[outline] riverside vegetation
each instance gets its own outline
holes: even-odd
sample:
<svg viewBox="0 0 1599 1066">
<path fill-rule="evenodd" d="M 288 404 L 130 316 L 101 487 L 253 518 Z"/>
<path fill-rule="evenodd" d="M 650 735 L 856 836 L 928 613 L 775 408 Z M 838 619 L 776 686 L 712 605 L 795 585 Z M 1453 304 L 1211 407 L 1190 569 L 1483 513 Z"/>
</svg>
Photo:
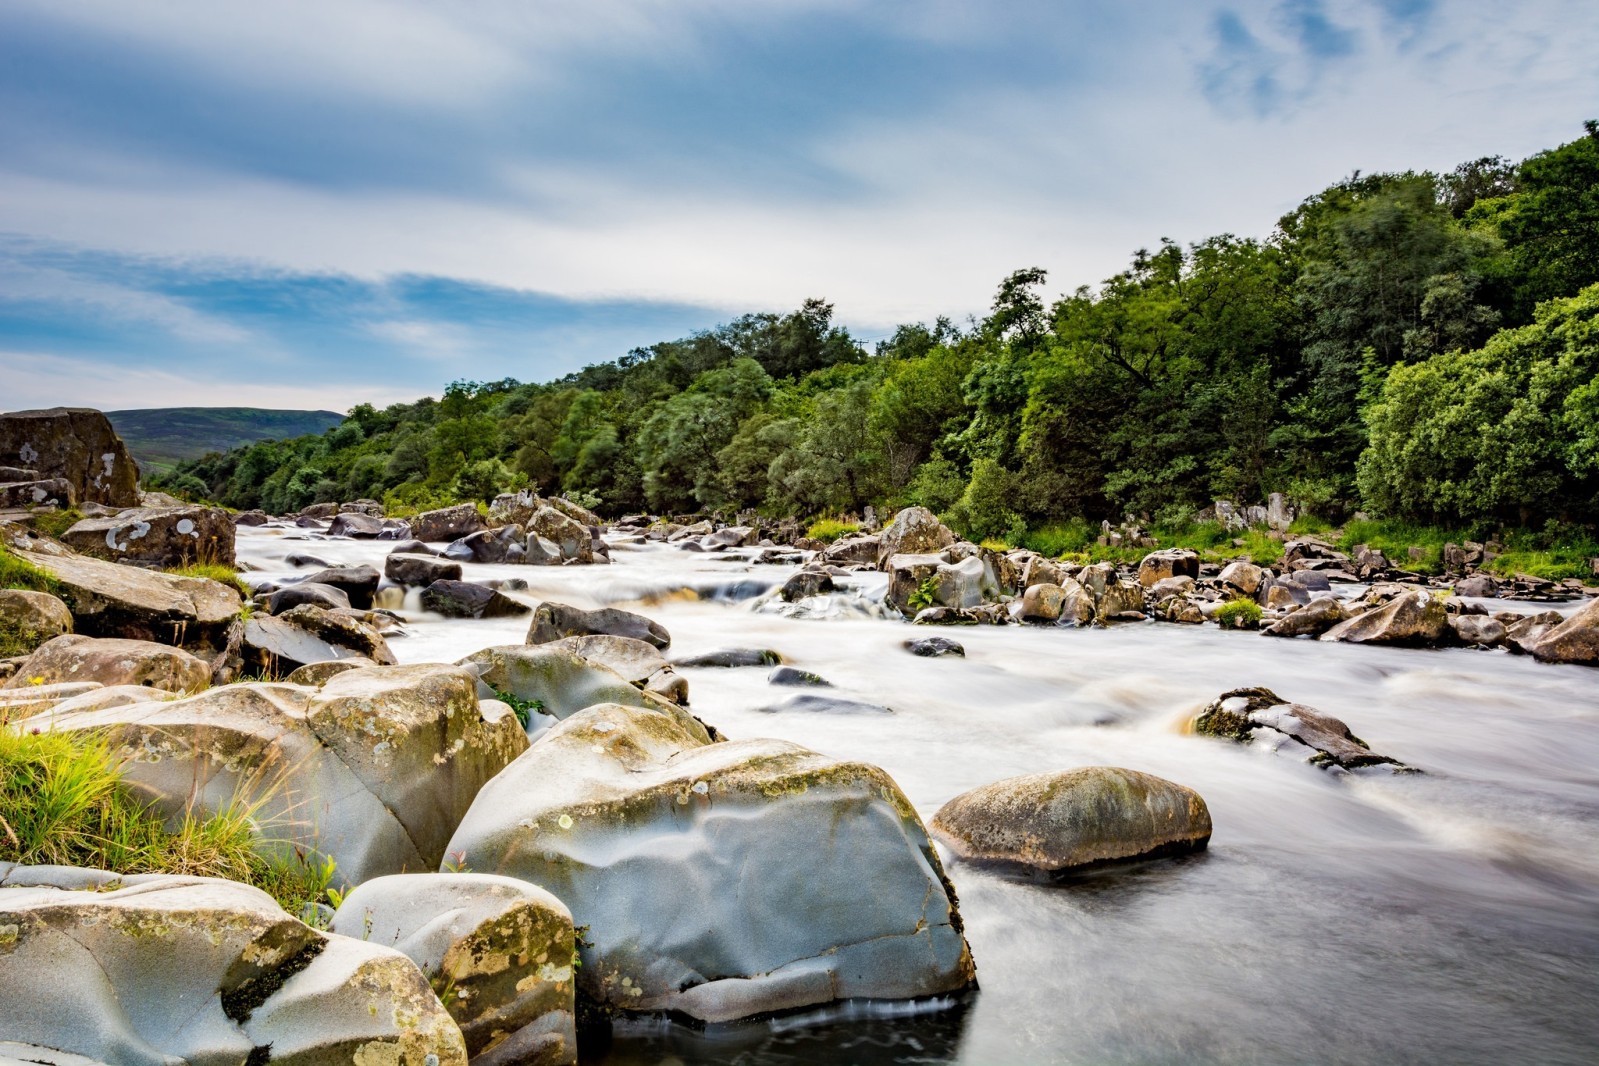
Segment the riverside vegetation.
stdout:
<svg viewBox="0 0 1599 1066">
<path fill-rule="evenodd" d="M 1304 200 L 1264 242 L 1227 235 L 1136 252 L 1125 272 L 1046 304 L 1042 269 L 1019 270 L 1002 282 L 986 318 L 901 326 L 868 353 L 817 299 L 786 315 L 750 314 L 702 334 L 652 345 L 547 384 L 457 381 L 441 397 L 378 409 L 362 404 L 327 433 L 253 445 L 182 464 L 162 482 L 170 492 L 283 514 L 322 501 L 376 498 L 396 515 L 529 486 L 585 502 L 608 514 L 759 510 L 768 515 L 833 515 L 925 505 L 970 539 L 996 538 L 1054 553 L 1091 544 L 1101 520 L 1132 516 L 1176 534 L 1215 499 L 1256 500 L 1278 490 L 1324 521 L 1371 515 L 1364 537 L 1440 547 L 1445 540 L 1499 538 L 1541 577 L 1576 576 L 1596 550 L 1591 531 L 1599 510 L 1599 125 L 1588 123 L 1583 137 L 1519 162 L 1479 158 L 1448 173 L 1356 174 Z"/>
</svg>

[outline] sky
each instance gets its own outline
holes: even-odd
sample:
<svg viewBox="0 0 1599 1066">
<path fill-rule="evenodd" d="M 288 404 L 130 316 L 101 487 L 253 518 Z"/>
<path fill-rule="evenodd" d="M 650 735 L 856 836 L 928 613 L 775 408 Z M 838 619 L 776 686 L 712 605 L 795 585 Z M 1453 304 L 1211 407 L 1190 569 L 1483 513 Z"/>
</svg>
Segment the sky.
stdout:
<svg viewBox="0 0 1599 1066">
<path fill-rule="evenodd" d="M 1355 170 L 1445 169 L 1486 154 L 1520 158 L 1576 138 L 1599 111 L 1599 6 L 1590 1 L 1284 0 L 1270 1 L 620 0 L 480 2 L 0 0 L 0 410 L 68 404 L 114 409 L 192 405 L 343 409 L 438 394 L 452 380 L 544 380 L 754 311 L 784 312 L 820 296 L 868 347 L 899 323 L 983 314 L 1001 277 L 1026 266 L 1046 267 L 1052 294 L 1099 282 L 1165 236 L 1185 243 L 1223 232 L 1265 237 L 1285 210 Z"/>
</svg>

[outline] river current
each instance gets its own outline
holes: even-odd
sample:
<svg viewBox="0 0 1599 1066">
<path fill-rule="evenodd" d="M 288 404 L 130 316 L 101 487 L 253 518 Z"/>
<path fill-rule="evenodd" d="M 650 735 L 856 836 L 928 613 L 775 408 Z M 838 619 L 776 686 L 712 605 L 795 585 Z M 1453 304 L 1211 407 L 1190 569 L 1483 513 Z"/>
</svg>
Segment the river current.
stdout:
<svg viewBox="0 0 1599 1066">
<path fill-rule="evenodd" d="M 513 598 L 635 609 L 668 627 L 671 659 L 732 647 L 767 647 L 833 683 L 838 696 L 890 708 L 893 713 L 827 714 L 769 709 L 797 690 L 769 687 L 764 669 L 678 668 L 689 681 L 692 711 L 730 737 L 775 736 L 886 768 L 926 819 L 956 793 L 1009 776 L 1105 763 L 1149 772 L 1197 789 L 1211 809 L 1215 831 L 1207 852 L 1045 884 L 950 862 L 982 990 L 955 1004 L 867 1006 L 698 1033 L 660 1022 L 622 1025 L 602 1062 L 783 1064 L 1480 1063 L 1599 1063 L 1599 669 L 1545 665 L 1503 652 L 1369 648 L 1146 622 L 1096 629 L 1001 627 L 914 628 L 878 609 L 884 578 L 857 574 L 854 589 L 791 608 L 773 595 L 793 568 L 756 565 L 741 556 L 616 543 L 610 567 L 465 566 L 468 580 L 520 578 L 531 586 Z M 1183 724 L 1220 692 L 1257 685 L 1341 719 L 1374 749 L 1425 772 L 1335 777 L 1280 754 L 1186 733 Z M 338 565 L 381 564 L 392 544 L 320 539 L 295 528 L 240 529 L 238 553 L 254 581 L 303 577 L 283 560 L 295 551 Z M 457 622 L 423 614 L 412 591 L 405 635 L 389 640 L 400 662 L 453 661 L 483 647 L 524 641 L 528 618 Z M 907 638 L 937 634 L 961 641 L 967 657 L 918 658 L 902 648 Z M 1498 603 L 1530 614 L 1542 605 Z"/>
</svg>

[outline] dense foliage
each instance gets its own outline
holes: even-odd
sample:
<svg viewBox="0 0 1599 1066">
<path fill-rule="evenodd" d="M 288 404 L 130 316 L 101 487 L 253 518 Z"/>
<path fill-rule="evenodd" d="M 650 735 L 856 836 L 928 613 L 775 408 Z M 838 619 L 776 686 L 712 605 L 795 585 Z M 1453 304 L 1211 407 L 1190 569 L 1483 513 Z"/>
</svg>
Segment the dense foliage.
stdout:
<svg viewBox="0 0 1599 1066">
<path fill-rule="evenodd" d="M 1021 270 L 1003 280 L 985 319 L 903 326 L 869 353 L 832 322 L 832 306 L 815 299 L 788 315 L 753 314 L 688 338 L 656 344 L 549 384 L 455 382 L 442 397 L 378 410 L 364 404 L 328 433 L 217 453 L 181 466 L 167 486 L 243 508 L 291 511 L 313 502 L 370 497 L 417 509 L 526 486 L 596 497 L 604 512 L 762 509 L 780 515 L 823 515 L 922 502 L 973 536 L 1014 536 L 1024 528 L 1137 514 L 1176 523 L 1221 497 L 1253 501 L 1280 490 L 1332 520 L 1356 509 L 1417 522 L 1593 522 L 1599 518 L 1599 396 L 1594 374 L 1599 361 L 1599 125 L 1588 123 L 1584 137 L 1514 165 L 1496 157 L 1464 164 L 1451 173 L 1357 174 L 1303 201 L 1264 242 L 1227 235 L 1137 252 L 1125 272 L 1047 303 L 1043 270 Z"/>
</svg>

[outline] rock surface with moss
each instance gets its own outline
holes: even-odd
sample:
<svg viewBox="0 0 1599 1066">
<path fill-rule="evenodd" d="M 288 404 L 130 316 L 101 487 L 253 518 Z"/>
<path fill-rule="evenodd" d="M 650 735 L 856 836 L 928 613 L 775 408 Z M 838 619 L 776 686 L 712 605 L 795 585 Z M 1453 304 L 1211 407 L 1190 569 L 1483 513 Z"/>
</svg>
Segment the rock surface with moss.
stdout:
<svg viewBox="0 0 1599 1066">
<path fill-rule="evenodd" d="M 136 507 L 139 503 L 137 466 L 106 416 L 96 409 L 56 408 L 0 413 L 0 464 L 29 470 L 44 478 L 58 478 L 70 483 L 76 503 L 92 502 L 114 507 Z"/>
<path fill-rule="evenodd" d="M 612 1010 L 646 1012 L 673 1011 L 708 1023 L 859 998 L 902 999 L 951 992 L 971 986 L 975 974 L 952 892 L 917 814 L 891 779 L 877 767 L 828 758 L 788 742 L 762 739 L 709 744 L 666 713 L 602 704 L 562 721 L 484 789 L 448 847 L 467 855 L 474 868 L 534 881 L 567 902 L 591 941 L 578 976 L 580 991 Z"/>
<path fill-rule="evenodd" d="M 1376 753 L 1340 720 L 1303 705 L 1290 703 L 1266 688 L 1244 688 L 1223 693 L 1196 716 L 1193 723 L 1195 733 L 1228 738 L 1246 744 L 1259 744 L 1281 754 L 1298 755 L 1314 765 L 1337 771 L 1376 766 L 1405 769 L 1396 759 Z"/>
<path fill-rule="evenodd" d="M 68 634 L 53 638 L 33 652 L 12 679 L 0 687 L 9 688 L 46 684 L 93 682 L 107 686 L 133 685 L 157 689 L 169 693 L 195 693 L 209 686 L 211 675 L 209 663 L 179 648 L 147 641 L 99 638 Z"/>
<path fill-rule="evenodd" d="M 468 1054 L 460 1032 L 415 964 L 400 952 L 361 940 L 317 932 L 289 915 L 261 890 L 219 879 L 156 875 L 118 876 L 100 871 L 53 867 L 0 867 L 0 1031 L 7 1039 L 124 1066 L 166 1066 L 174 1062 L 267 1062 L 305 1066 L 336 1062 L 380 1062 L 400 1066 L 465 1066 Z"/>
<path fill-rule="evenodd" d="M 550 893 L 521 880 L 468 872 L 384 876 L 361 884 L 344 898 L 332 920 L 331 932 L 399 950 L 419 966 L 460 1026 L 474 1066 L 569 1066 L 577 1061 L 575 1023 L 575 935 L 570 910 Z"/>
<path fill-rule="evenodd" d="M 933 834 L 964 860 L 1016 865 L 1053 874 L 1108 863 L 1201 850 L 1208 844 L 1212 827 L 1208 807 L 1196 791 L 1152 775 L 1115 767 L 1090 767 L 1010 778 L 963 793 L 942 806 L 931 823 Z"/>
</svg>

